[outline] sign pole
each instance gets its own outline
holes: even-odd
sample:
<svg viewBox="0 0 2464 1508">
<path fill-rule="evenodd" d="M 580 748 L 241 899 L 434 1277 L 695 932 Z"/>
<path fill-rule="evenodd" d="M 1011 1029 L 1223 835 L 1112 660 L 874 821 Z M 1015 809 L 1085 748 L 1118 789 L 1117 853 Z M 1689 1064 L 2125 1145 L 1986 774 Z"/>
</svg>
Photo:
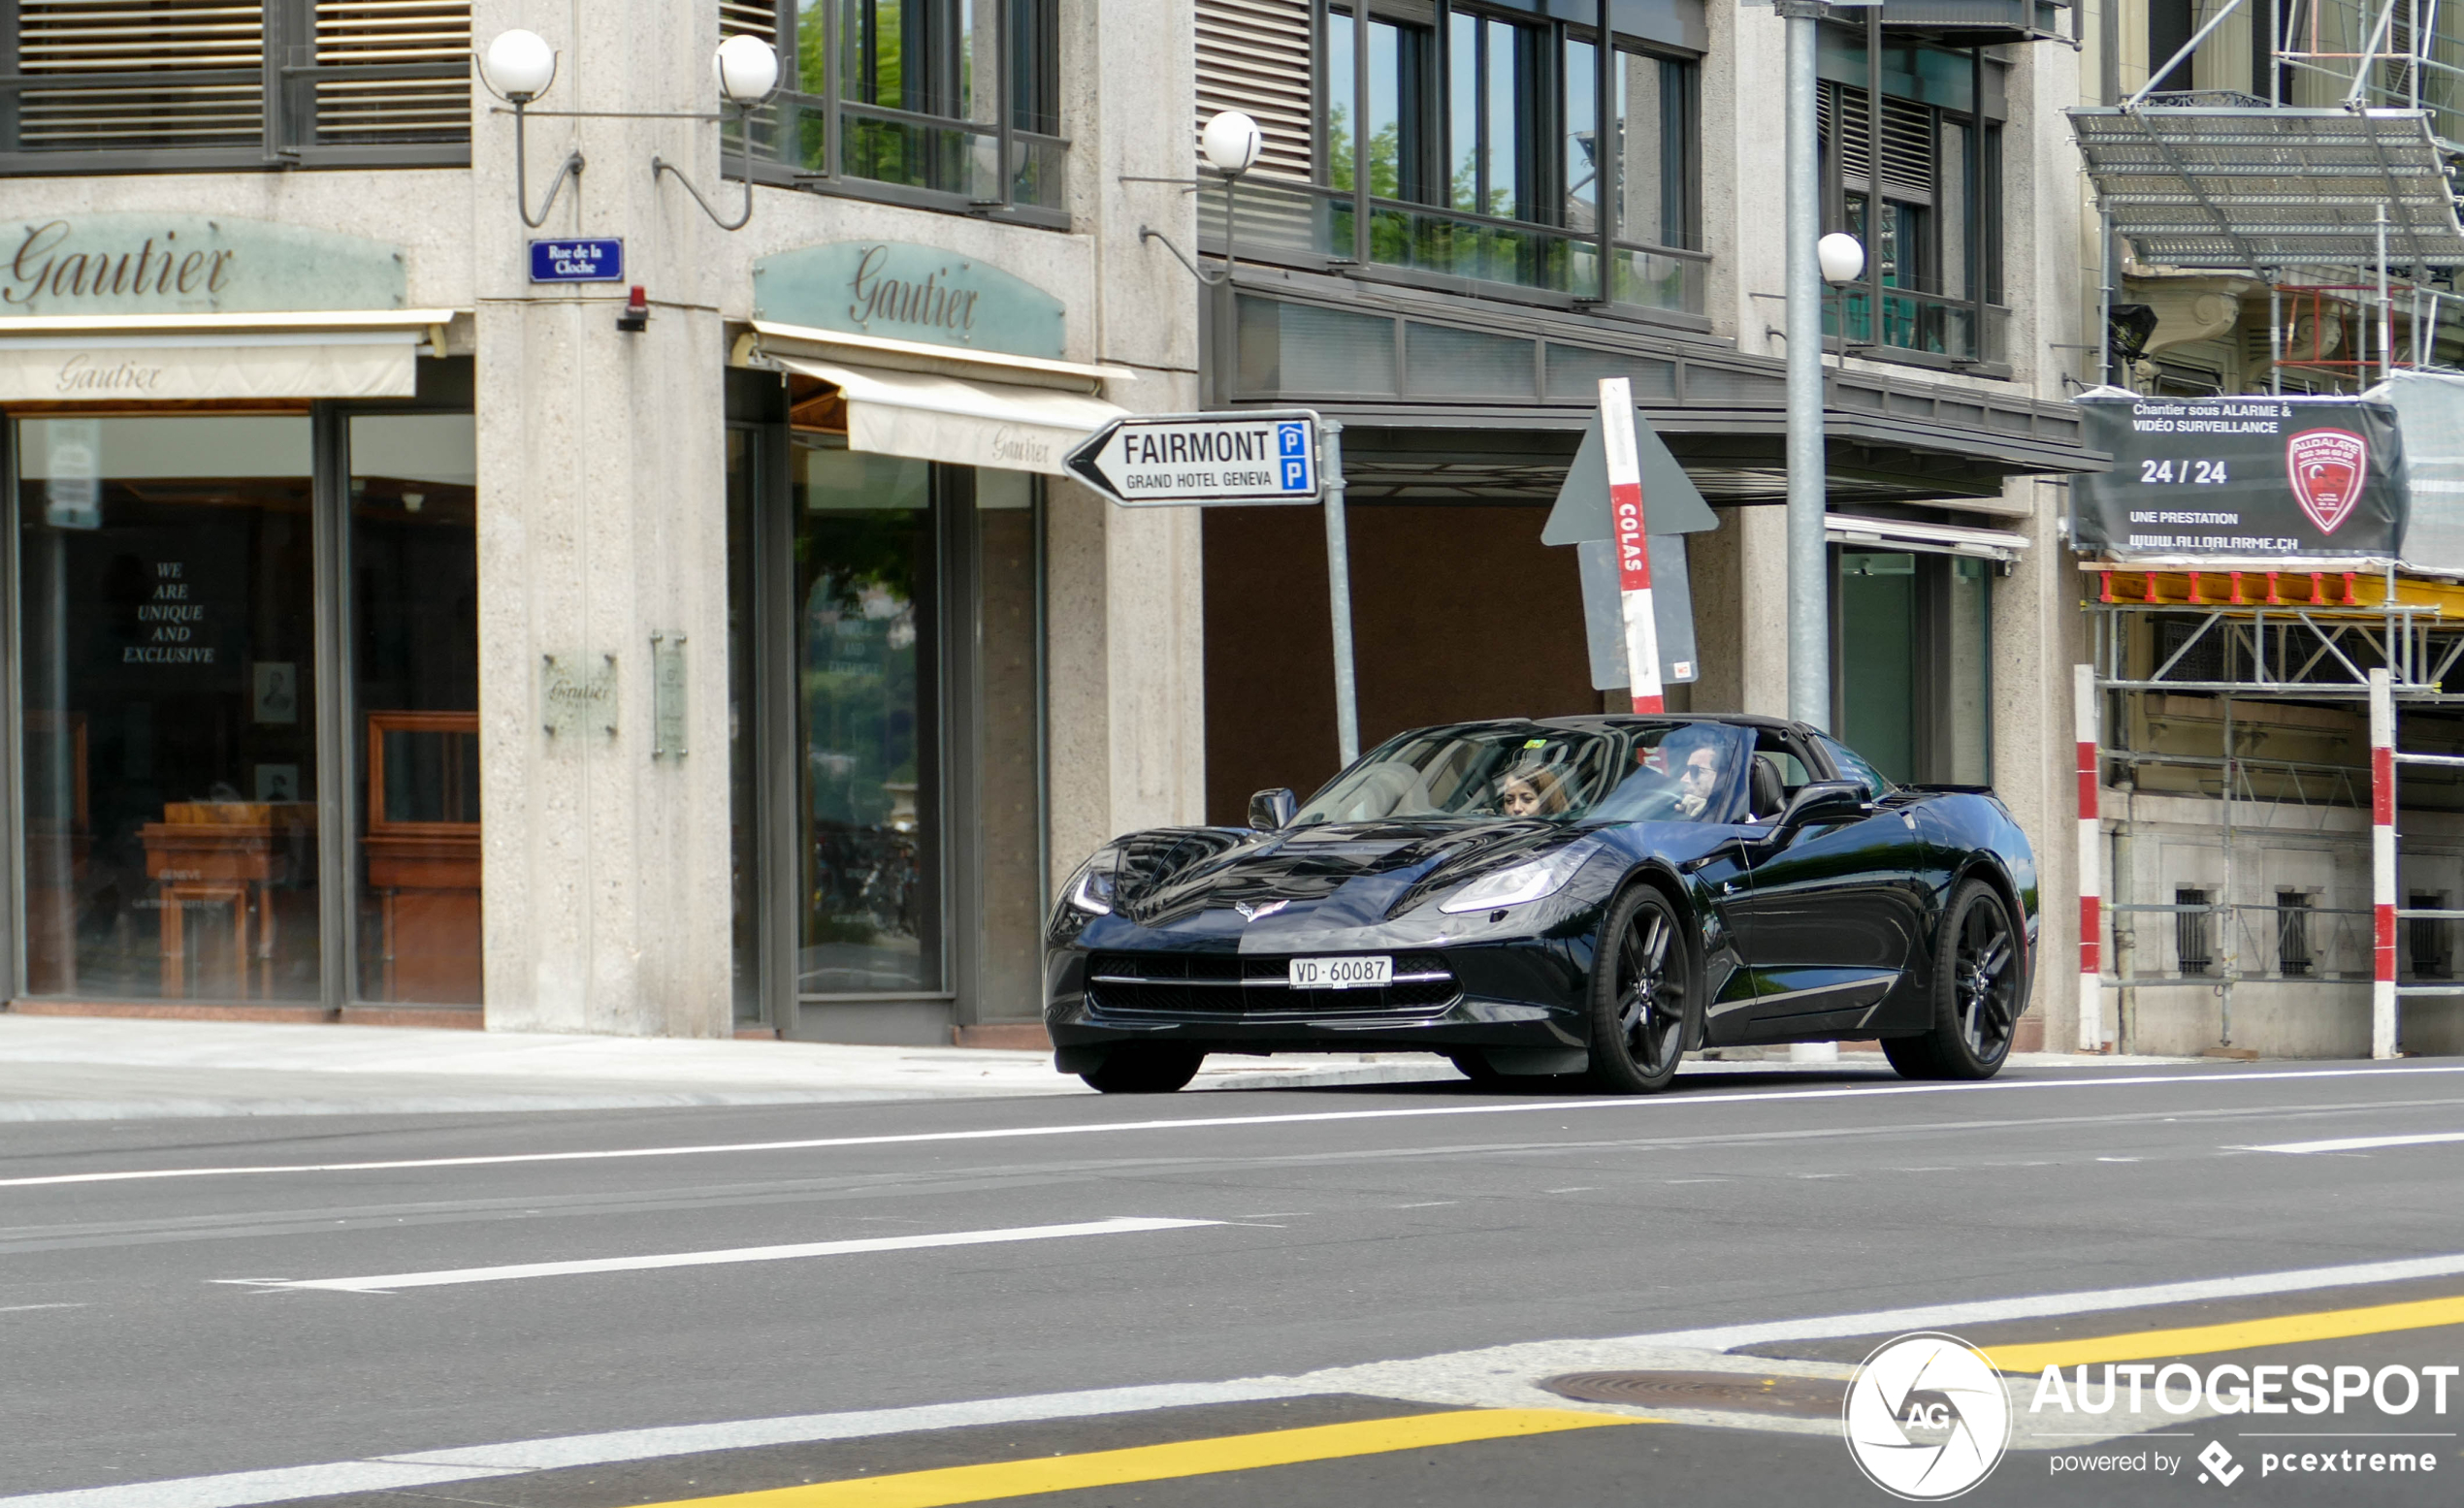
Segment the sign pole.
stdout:
<svg viewBox="0 0 2464 1508">
<path fill-rule="evenodd" d="M 1647 524 L 1640 482 L 1634 406 L 1628 378 L 1605 378 L 1599 382 L 1604 453 L 1618 570 L 1630 692 L 1634 712 L 1657 714 L 1665 710 L 1656 620 L 1653 606 Z"/>
<path fill-rule="evenodd" d="M 1830 730 L 1832 692 L 1826 506 L 1825 397 L 1822 362 L 1822 289 L 1816 247 L 1820 225 L 1817 145 L 1819 19 L 1825 8 L 1812 0 L 1779 0 L 1777 11 L 1785 20 L 1785 263 L 1786 389 L 1788 715 L 1821 731 Z M 1872 316 L 1880 338 L 1878 290 Z"/>
<path fill-rule="evenodd" d="M 1341 766 L 1348 767 L 1359 755 L 1359 733 L 1345 502 L 1345 484 L 1342 460 L 1340 421 L 1327 420 L 1322 423 L 1322 475 L 1339 754 Z"/>
<path fill-rule="evenodd" d="M 2390 673 L 2383 667 L 2368 670 L 2368 715 L 2372 761 L 2372 877 L 2373 929 L 2372 1058 L 2386 1059 L 2397 1056 L 2398 1007 L 2397 980 L 2397 875 L 2395 714 Z"/>
</svg>

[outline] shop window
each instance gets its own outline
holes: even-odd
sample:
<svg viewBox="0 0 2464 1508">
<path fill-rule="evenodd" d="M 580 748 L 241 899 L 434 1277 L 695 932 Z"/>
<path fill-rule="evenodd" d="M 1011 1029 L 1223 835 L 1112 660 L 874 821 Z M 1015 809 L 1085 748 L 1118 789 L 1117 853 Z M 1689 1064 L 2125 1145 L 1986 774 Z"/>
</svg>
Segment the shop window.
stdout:
<svg viewBox="0 0 2464 1508">
<path fill-rule="evenodd" d="M 1443 3 L 1372 8 L 1363 60 L 1357 20 L 1346 4 L 1319 12 L 1321 113 L 1316 126 L 1318 193 L 1257 185 L 1259 223 L 1311 228 L 1313 251 L 1345 259 L 1695 314 L 1703 307 L 1698 221 L 1695 62 L 1616 37 L 1605 70 L 1594 30 L 1528 14 Z M 1236 97 L 1242 89 L 1229 80 L 1217 93 Z"/>
<path fill-rule="evenodd" d="M 1064 224 L 1066 143 L 1061 137 L 1058 0 L 725 0 L 722 33 L 757 35 L 780 49 L 784 86 L 755 118 L 758 174 L 781 182 L 899 199 L 932 208 L 1011 212 Z"/>
<path fill-rule="evenodd" d="M 1039 1019 L 1046 865 L 1043 497 L 1040 479 L 1028 473 L 941 465 L 851 449 L 824 405 L 800 406 L 749 381 L 730 394 L 729 692 L 736 1020 L 818 1040 L 948 1041 L 949 1026 Z"/>
<path fill-rule="evenodd" d="M 319 763 L 311 419 L 302 416 L 22 419 L 15 425 L 18 495 L 19 667 L 24 729 L 26 989 L 35 996 L 210 1002 L 313 1001 L 322 997 L 318 796 L 326 776 Z"/>
<path fill-rule="evenodd" d="M 369 1002 L 476 1006 L 482 998 L 477 629 L 475 422 L 467 413 L 349 416 L 345 432 L 350 515 L 353 710 L 361 734 L 349 744 L 359 762 L 358 998 Z"/>
<path fill-rule="evenodd" d="M 1833 659 L 1835 670 L 1833 723 L 1845 741 L 1893 782 L 1988 785 L 1992 780 L 1991 566 L 1975 557 L 1842 549 L 1835 556 Z"/>
<path fill-rule="evenodd" d="M 300 414 L 22 418 L 10 427 L 16 490 L 16 597 L 24 842 L 24 989 L 36 997 L 187 1002 L 475 1007 L 481 1002 L 474 430 L 469 413 Z"/>
<path fill-rule="evenodd" d="M 940 656 L 932 468 L 928 463 L 859 452 L 800 436 L 794 451 L 796 602 L 796 707 L 803 756 L 798 773 L 803 868 L 797 986 L 802 996 L 934 992 L 942 988 Z"/>
<path fill-rule="evenodd" d="M 88 173 L 118 168 L 211 169 L 469 164 L 471 33 L 469 0 L 266 0 L 251 4 L 151 0 L 0 0 L 0 20 L 16 73 L 0 79 L 0 167 L 11 173 Z"/>
</svg>

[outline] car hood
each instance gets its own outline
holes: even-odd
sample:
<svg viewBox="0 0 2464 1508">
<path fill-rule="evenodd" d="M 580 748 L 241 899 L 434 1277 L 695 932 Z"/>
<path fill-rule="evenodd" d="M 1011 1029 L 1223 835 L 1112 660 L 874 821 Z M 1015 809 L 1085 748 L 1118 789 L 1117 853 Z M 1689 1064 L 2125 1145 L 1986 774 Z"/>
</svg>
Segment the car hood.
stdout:
<svg viewBox="0 0 2464 1508">
<path fill-rule="evenodd" d="M 1144 833 L 1122 843 L 1119 914 L 1139 927 L 1262 937 L 1374 927 L 1474 876 L 1579 839 L 1581 833 L 1546 821 L 1445 820 L 1320 824 L 1258 835 L 1218 828 Z"/>
</svg>

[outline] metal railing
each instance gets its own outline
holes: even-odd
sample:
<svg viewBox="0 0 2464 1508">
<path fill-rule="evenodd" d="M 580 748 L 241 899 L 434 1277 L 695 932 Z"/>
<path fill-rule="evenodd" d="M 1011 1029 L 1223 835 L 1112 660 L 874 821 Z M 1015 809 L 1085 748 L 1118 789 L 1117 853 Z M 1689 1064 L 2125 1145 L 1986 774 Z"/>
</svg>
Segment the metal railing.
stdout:
<svg viewBox="0 0 2464 1508">
<path fill-rule="evenodd" d="M 938 208 L 977 210 L 1022 210 L 1041 217 L 1065 215 L 1067 140 L 990 120 L 958 118 L 783 89 L 751 117 L 756 176 L 777 176 L 803 186 L 868 191 Z"/>
<path fill-rule="evenodd" d="M 1827 337 L 1841 340 L 1846 348 L 1931 354 L 1961 365 L 2006 365 L 2009 309 L 1970 298 L 1907 289 L 1886 288 L 1882 291 L 1879 329 L 1874 316 L 1874 297 L 1868 289 L 1857 288 L 1825 302 L 1824 332 Z"/>
<path fill-rule="evenodd" d="M 1709 254 L 1688 249 L 1611 240 L 1590 231 L 1481 215 L 1290 180 L 1251 176 L 1230 191 L 1227 237 L 1227 189 L 1216 182 L 1199 189 L 1199 235 L 1206 250 L 1246 260 L 1352 269 L 1356 274 L 1454 287 L 1460 290 L 1564 305 L 1608 305 L 1699 317 L 1704 313 Z"/>
</svg>

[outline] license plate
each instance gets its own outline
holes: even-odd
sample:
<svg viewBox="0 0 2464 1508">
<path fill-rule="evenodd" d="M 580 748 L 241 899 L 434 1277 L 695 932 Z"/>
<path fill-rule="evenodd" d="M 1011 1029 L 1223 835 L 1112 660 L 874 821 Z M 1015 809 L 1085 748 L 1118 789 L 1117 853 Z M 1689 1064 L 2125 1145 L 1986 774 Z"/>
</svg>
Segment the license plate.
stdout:
<svg viewBox="0 0 2464 1508">
<path fill-rule="evenodd" d="M 1344 989 L 1388 986 L 1392 981 L 1393 966 L 1391 955 L 1357 955 L 1353 956 L 1295 958 L 1288 961 L 1288 987 L 1299 989 Z"/>
</svg>

